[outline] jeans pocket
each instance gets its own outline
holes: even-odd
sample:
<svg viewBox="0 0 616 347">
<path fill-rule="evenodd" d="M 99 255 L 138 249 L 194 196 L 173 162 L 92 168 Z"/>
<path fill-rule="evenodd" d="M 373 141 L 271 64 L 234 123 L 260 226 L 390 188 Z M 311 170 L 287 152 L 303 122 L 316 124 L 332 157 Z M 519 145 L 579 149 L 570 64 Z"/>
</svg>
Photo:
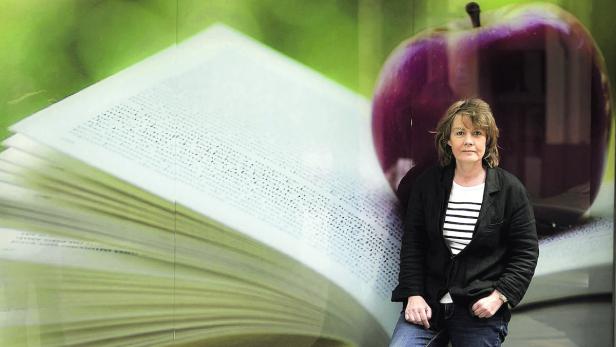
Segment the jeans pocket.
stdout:
<svg viewBox="0 0 616 347">
<path fill-rule="evenodd" d="M 502 344 L 504 342 L 506 337 L 508 334 L 508 324 L 501 316 L 501 322 L 499 332 L 499 337 Z"/>
</svg>

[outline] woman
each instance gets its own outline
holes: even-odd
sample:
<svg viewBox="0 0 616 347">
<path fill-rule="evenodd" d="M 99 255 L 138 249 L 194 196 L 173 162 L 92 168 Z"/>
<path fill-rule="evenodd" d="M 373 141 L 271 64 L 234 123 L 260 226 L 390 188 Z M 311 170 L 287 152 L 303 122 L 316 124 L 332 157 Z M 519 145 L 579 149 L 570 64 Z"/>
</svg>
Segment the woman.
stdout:
<svg viewBox="0 0 616 347">
<path fill-rule="evenodd" d="M 412 190 L 407 209 L 406 225 L 401 247 L 399 283 L 392 294 L 392 301 L 403 301 L 403 311 L 395 329 L 390 346 L 446 346 L 450 340 L 453 347 L 500 346 L 507 333 L 507 324 L 511 316 L 508 307 L 517 305 L 522 298 L 533 276 L 539 252 L 533 212 L 524 187 L 518 179 L 498 166 L 499 158 L 497 143 L 499 132 L 488 104 L 479 99 L 468 99 L 452 104 L 437 126 L 435 139 L 440 165 L 429 169 L 417 178 Z"/>
</svg>

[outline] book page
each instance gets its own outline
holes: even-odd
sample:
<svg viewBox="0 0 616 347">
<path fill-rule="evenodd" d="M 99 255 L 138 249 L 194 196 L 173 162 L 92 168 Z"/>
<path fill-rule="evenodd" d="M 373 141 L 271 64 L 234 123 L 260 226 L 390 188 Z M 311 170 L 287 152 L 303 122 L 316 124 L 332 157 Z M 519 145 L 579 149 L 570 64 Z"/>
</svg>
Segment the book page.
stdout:
<svg viewBox="0 0 616 347">
<path fill-rule="evenodd" d="M 573 227 L 569 230 L 542 240 L 540 244 L 540 254 L 536 271 L 522 303 L 530 304 L 565 298 L 589 296 L 612 293 L 613 269 L 612 263 L 613 253 L 613 222 L 611 217 L 594 217 L 582 225 Z"/>
<path fill-rule="evenodd" d="M 379 319 L 385 330 L 392 330 L 399 306 L 389 303 L 390 292 L 397 282 L 399 244 L 402 231 L 396 211 L 396 200 L 386 182 L 375 157 L 370 129 L 370 106 L 369 102 L 293 61 L 225 27 L 216 26 L 186 42 L 171 48 L 76 94 L 15 125 L 12 130 L 154 194 L 229 226 L 294 258 L 321 273 L 346 290 Z"/>
<path fill-rule="evenodd" d="M 168 277 L 172 275 L 173 267 L 164 262 L 142 257 L 138 254 L 126 249 L 112 247 L 94 242 L 81 241 L 76 239 L 49 235 L 41 233 L 4 228 L 0 228 L 0 261 L 29 262 L 49 265 L 85 268 L 89 270 L 108 271 L 112 269 L 122 269 L 122 272 L 135 274 Z"/>
</svg>

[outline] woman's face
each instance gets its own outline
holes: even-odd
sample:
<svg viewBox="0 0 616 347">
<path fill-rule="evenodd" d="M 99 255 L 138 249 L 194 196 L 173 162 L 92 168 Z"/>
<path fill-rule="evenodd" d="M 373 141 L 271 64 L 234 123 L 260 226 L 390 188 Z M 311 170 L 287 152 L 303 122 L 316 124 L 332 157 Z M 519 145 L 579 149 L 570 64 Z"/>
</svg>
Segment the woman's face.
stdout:
<svg viewBox="0 0 616 347">
<path fill-rule="evenodd" d="M 485 152 L 486 140 L 485 132 L 481 129 L 475 128 L 469 118 L 458 114 L 454 118 L 448 143 L 452 150 L 453 155 L 459 164 L 466 163 L 472 163 L 481 162 Z"/>
</svg>

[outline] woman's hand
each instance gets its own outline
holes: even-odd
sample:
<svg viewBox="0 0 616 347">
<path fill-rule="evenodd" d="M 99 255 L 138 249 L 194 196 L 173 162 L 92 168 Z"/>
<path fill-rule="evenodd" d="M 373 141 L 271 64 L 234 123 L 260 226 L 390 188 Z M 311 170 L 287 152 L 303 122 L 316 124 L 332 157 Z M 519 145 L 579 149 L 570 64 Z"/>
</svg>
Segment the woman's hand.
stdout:
<svg viewBox="0 0 616 347">
<path fill-rule="evenodd" d="M 409 322 L 414 324 L 423 325 L 427 329 L 430 327 L 429 320 L 432 316 L 432 312 L 430 307 L 425 301 L 422 296 L 411 296 L 408 298 L 407 305 L 405 311 L 405 319 Z"/>
<path fill-rule="evenodd" d="M 489 318 L 493 316 L 499 309 L 502 306 L 503 302 L 499 297 L 500 293 L 495 289 L 490 295 L 479 300 L 473 304 L 472 309 L 474 315 L 480 318 Z"/>
</svg>

